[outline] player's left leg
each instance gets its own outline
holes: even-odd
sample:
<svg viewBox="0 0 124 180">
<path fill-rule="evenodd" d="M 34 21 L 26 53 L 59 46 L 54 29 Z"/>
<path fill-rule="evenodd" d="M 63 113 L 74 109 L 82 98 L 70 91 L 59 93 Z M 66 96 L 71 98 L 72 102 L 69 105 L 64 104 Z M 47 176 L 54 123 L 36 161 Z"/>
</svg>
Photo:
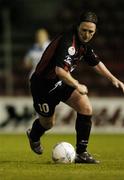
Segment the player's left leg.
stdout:
<svg viewBox="0 0 124 180">
<path fill-rule="evenodd" d="M 77 116 L 75 128 L 76 130 L 76 149 L 77 157 L 75 161 L 77 163 L 97 163 L 100 161 L 95 160 L 87 151 L 88 142 L 90 134 L 92 123 L 91 119 L 92 115 L 92 107 L 90 103 L 89 99 L 87 95 L 82 95 L 78 92 L 75 90 L 70 97 L 66 102 L 66 103 L 77 111 Z"/>
</svg>

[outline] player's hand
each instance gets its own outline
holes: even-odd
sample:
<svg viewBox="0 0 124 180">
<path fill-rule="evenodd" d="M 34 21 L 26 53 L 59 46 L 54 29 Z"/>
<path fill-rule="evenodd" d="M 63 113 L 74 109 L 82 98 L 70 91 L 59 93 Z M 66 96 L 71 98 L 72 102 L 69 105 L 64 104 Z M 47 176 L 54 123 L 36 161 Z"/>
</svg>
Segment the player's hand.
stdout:
<svg viewBox="0 0 124 180">
<path fill-rule="evenodd" d="M 120 81 L 117 79 L 112 82 L 115 87 L 119 88 L 123 89 L 122 90 L 124 94 L 124 83 Z"/>
<path fill-rule="evenodd" d="M 77 89 L 79 93 L 83 95 L 88 93 L 88 90 L 86 86 L 82 84 L 78 84 L 77 88 L 75 89 Z"/>
</svg>

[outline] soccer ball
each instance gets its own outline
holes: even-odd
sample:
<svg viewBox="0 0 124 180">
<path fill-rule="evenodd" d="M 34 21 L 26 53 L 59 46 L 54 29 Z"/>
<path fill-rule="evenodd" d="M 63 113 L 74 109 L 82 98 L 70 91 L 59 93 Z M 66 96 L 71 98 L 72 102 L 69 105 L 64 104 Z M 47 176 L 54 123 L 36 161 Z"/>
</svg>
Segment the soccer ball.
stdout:
<svg viewBox="0 0 124 180">
<path fill-rule="evenodd" d="M 70 163 L 74 162 L 76 154 L 75 151 L 74 147 L 69 143 L 65 142 L 62 142 L 58 143 L 53 147 L 52 152 L 52 160 L 56 163 L 62 163 L 60 164 L 65 163 Z"/>
</svg>

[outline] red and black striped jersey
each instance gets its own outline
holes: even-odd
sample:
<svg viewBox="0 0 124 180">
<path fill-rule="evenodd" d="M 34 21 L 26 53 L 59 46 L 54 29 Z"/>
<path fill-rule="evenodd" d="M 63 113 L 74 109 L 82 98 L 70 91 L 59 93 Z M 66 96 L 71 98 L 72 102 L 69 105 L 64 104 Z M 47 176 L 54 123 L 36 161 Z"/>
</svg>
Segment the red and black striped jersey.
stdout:
<svg viewBox="0 0 124 180">
<path fill-rule="evenodd" d="M 55 72 L 55 67 L 58 66 L 66 70 L 71 72 L 76 68 L 78 68 L 78 65 L 80 61 L 81 61 L 88 64 L 90 66 L 94 66 L 98 64 L 99 62 L 99 58 L 95 53 L 93 49 L 88 45 L 86 44 L 82 44 L 79 39 L 78 36 L 76 28 L 73 28 L 59 35 L 52 41 L 44 52 L 39 63 L 38 64 L 34 73 L 38 78 L 39 79 L 57 79 L 58 81 L 58 78 Z"/>
</svg>

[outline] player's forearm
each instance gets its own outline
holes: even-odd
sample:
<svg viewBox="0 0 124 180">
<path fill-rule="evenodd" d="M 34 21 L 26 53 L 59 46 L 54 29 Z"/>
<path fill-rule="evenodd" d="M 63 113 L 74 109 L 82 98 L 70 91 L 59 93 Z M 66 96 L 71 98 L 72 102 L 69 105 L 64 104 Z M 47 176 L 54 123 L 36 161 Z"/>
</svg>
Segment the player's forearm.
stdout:
<svg viewBox="0 0 124 180">
<path fill-rule="evenodd" d="M 108 79 L 113 82 L 116 78 L 116 77 L 112 75 L 112 74 L 106 67 L 101 61 L 100 63 L 93 68 L 100 74 Z"/>
<path fill-rule="evenodd" d="M 65 83 L 75 88 L 77 88 L 78 84 L 79 84 L 78 81 L 71 76 L 70 72 L 68 72 L 63 69 L 59 67 L 56 67 L 56 73 L 61 80 Z"/>
</svg>

